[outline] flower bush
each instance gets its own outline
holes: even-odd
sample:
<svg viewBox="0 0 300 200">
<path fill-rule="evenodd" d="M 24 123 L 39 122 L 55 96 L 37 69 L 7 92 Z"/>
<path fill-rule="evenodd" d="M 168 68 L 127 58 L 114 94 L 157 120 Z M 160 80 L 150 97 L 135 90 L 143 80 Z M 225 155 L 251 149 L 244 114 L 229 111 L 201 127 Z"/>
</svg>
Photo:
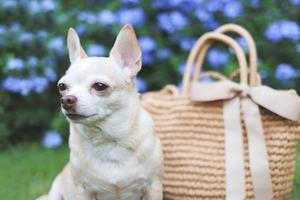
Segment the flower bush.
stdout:
<svg viewBox="0 0 300 200">
<path fill-rule="evenodd" d="M 56 138 L 53 146 L 60 143 L 57 135 L 49 137 L 49 133 L 60 133 L 66 136 L 68 127 L 64 117 L 60 114 L 58 101 L 59 97 L 56 87 L 56 82 L 68 67 L 69 63 L 66 47 L 66 34 L 69 27 L 74 27 L 80 35 L 83 46 L 88 54 L 92 56 L 107 56 L 117 34 L 121 27 L 127 23 L 133 24 L 136 30 L 143 53 L 143 69 L 136 81 L 141 92 L 148 90 L 156 90 L 170 83 L 180 86 L 184 64 L 189 51 L 198 37 L 204 33 L 226 23 L 237 23 L 247 28 L 254 37 L 258 48 L 259 60 L 259 70 L 265 84 L 278 88 L 295 88 L 300 91 L 299 65 L 300 41 L 300 29 L 298 21 L 300 17 L 300 0 L 279 1 L 267 0 L 152 0 L 122 0 L 118 1 L 100 0 L 75 1 L 41 0 L 37 1 L 19 0 L 2 0 L 0 4 L 0 89 L 0 147 L 4 147 L 8 144 L 34 139 L 39 140 L 46 137 L 47 144 L 51 144 L 51 138 Z M 217 45 L 210 50 L 207 58 L 206 69 L 216 69 L 228 75 L 237 68 L 236 58 L 223 46 Z M 236 39 L 247 52 L 245 42 L 242 38 Z"/>
</svg>

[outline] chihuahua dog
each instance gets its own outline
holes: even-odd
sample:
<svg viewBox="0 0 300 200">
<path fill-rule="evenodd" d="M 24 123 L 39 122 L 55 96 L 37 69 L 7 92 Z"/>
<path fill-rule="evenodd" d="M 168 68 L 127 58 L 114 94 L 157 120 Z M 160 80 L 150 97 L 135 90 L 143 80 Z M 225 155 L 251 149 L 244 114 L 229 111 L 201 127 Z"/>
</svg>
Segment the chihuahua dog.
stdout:
<svg viewBox="0 0 300 200">
<path fill-rule="evenodd" d="M 69 29 L 67 42 L 71 65 L 62 78 L 58 81 L 58 87 L 62 96 L 60 100 L 62 111 L 70 123 L 70 135 L 69 139 L 70 155 L 70 161 L 56 178 L 48 195 L 39 199 L 56 200 L 153 200 L 162 200 L 162 185 L 161 181 L 162 171 L 162 152 L 159 138 L 155 135 L 153 122 L 151 117 L 141 105 L 135 83 L 135 77 L 142 67 L 141 52 L 134 30 L 131 25 L 125 25 L 118 35 L 109 57 L 88 57 L 81 46 L 79 38 L 74 29 Z"/>
</svg>

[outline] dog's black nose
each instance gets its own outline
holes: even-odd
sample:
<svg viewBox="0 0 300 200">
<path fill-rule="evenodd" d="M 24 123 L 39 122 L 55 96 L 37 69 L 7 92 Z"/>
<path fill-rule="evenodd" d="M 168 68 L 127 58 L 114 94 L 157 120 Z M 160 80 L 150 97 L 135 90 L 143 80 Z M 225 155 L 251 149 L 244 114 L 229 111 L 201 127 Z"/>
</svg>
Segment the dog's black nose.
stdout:
<svg viewBox="0 0 300 200">
<path fill-rule="evenodd" d="M 67 110 L 74 109 L 74 107 L 77 102 L 77 98 L 75 96 L 71 95 L 69 95 L 61 97 L 60 102 L 62 107 Z"/>
</svg>

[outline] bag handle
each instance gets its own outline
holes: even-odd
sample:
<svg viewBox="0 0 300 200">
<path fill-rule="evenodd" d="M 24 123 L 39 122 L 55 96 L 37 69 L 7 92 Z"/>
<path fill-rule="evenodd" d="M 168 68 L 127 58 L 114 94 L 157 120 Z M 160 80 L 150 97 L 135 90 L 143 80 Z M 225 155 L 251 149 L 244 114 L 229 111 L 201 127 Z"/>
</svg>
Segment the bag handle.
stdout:
<svg viewBox="0 0 300 200">
<path fill-rule="evenodd" d="M 242 84 L 247 85 L 248 85 L 247 66 L 247 64 L 245 56 L 243 51 L 239 44 L 233 39 L 230 37 L 221 33 L 215 32 L 208 32 L 203 35 L 203 36 L 199 38 L 189 54 L 185 69 L 185 72 L 183 78 L 183 95 L 187 97 L 189 96 L 190 85 L 191 81 L 192 68 L 197 58 L 197 55 L 202 51 L 205 46 L 207 42 L 215 41 L 219 41 L 224 43 L 233 48 L 237 57 L 239 63 L 240 69 L 240 80 Z M 201 67 L 199 64 L 199 69 L 200 71 Z"/>
<path fill-rule="evenodd" d="M 255 84 L 256 85 L 250 85 L 253 86 L 260 86 L 262 85 L 262 81 L 260 76 L 258 72 L 256 75 Z M 241 71 L 237 70 L 233 72 L 228 78 L 230 80 L 234 80 L 235 78 L 239 76 L 240 72 Z M 200 75 L 200 79 L 202 75 L 201 76 L 202 72 Z"/>
<path fill-rule="evenodd" d="M 211 77 L 217 80 L 228 80 L 228 78 L 222 74 L 214 71 L 207 71 L 202 73 L 201 72 L 199 79 L 208 78 L 206 77 L 211 78 Z"/>
<path fill-rule="evenodd" d="M 261 82 L 259 75 L 257 73 L 257 52 L 256 48 L 255 43 L 250 33 L 244 28 L 238 25 L 234 24 L 227 24 L 222 26 L 215 30 L 216 32 L 223 33 L 231 32 L 236 33 L 242 36 L 245 40 L 248 46 L 249 52 L 249 70 L 250 76 L 249 74 L 250 80 L 250 85 L 253 86 L 259 85 Z M 195 68 L 195 72 L 194 76 L 193 81 L 195 81 L 199 79 L 201 70 L 200 69 L 203 63 L 206 54 L 212 43 L 208 42 L 199 53 Z"/>
<path fill-rule="evenodd" d="M 238 34 L 244 38 L 248 46 L 249 54 L 249 64 L 248 62 L 250 77 L 249 83 L 252 87 L 253 86 L 260 83 L 257 83 L 257 81 L 260 82 L 260 77 L 257 78 L 258 73 L 257 72 L 257 51 L 255 43 L 253 38 L 249 32 L 243 27 L 239 25 L 235 24 L 225 24 L 217 29 L 216 31 L 222 33 L 232 32 Z"/>
</svg>

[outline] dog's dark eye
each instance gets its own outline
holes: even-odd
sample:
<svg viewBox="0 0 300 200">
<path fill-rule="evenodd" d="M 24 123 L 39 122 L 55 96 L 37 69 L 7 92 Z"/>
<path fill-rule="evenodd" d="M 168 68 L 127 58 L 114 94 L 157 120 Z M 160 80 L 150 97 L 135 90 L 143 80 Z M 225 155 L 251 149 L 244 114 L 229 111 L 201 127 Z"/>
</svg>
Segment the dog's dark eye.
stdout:
<svg viewBox="0 0 300 200">
<path fill-rule="evenodd" d="M 61 83 L 57 85 L 59 86 L 58 87 L 59 91 L 63 91 L 67 89 L 67 88 L 66 84 L 62 83 Z"/>
<path fill-rule="evenodd" d="M 92 87 L 97 91 L 102 91 L 106 89 L 107 88 L 109 87 L 105 84 L 103 83 L 98 82 L 100 83 L 95 83 Z"/>
</svg>

